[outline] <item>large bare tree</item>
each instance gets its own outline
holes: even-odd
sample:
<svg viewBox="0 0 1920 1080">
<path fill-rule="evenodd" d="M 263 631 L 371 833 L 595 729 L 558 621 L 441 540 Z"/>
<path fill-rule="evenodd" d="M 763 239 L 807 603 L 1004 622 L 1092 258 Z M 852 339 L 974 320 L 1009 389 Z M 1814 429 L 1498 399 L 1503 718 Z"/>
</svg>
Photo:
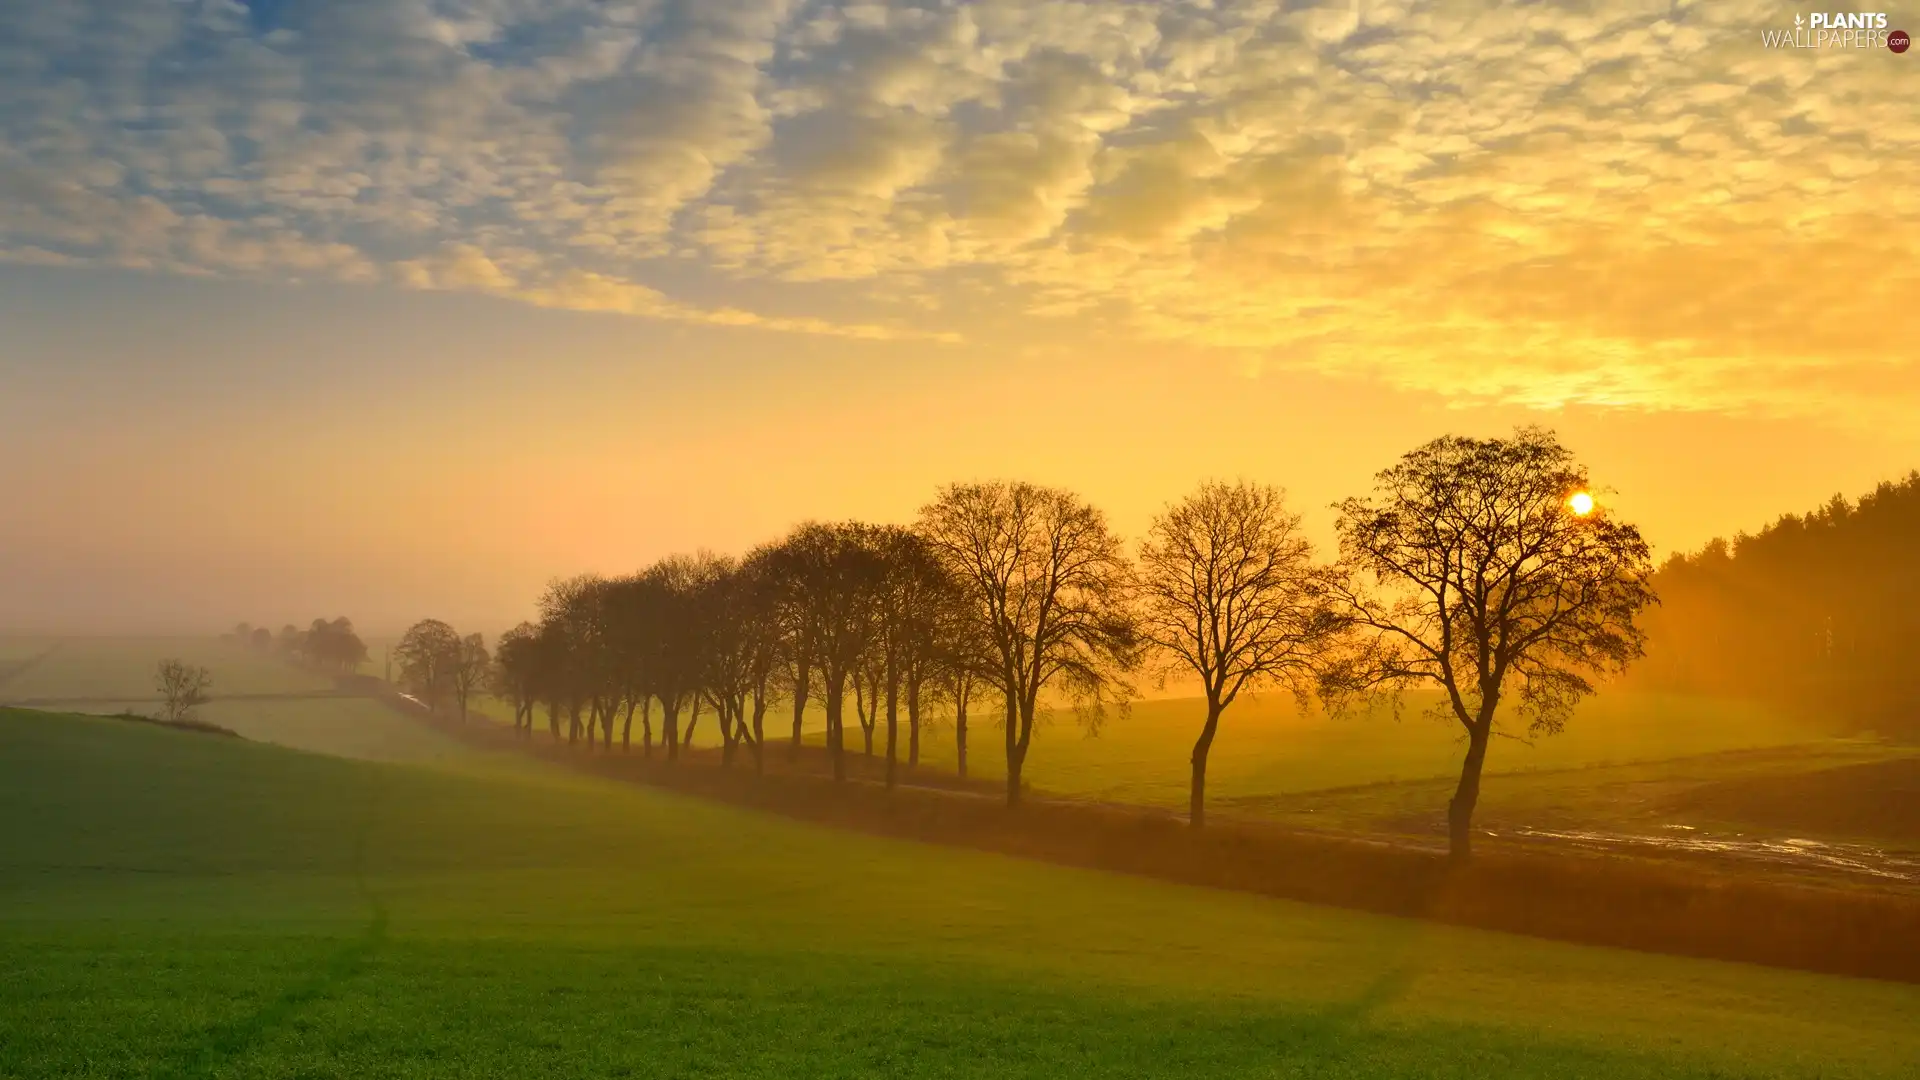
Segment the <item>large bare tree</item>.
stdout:
<svg viewBox="0 0 1920 1080">
<path fill-rule="evenodd" d="M 1374 494 L 1339 504 L 1340 573 L 1333 586 L 1340 613 L 1366 632 L 1360 647 L 1327 682 L 1336 691 L 1427 684 L 1442 692 L 1441 711 L 1463 727 L 1468 745 L 1448 816 L 1450 851 L 1457 861 L 1471 855 L 1471 823 L 1486 755 L 1502 706 L 1511 701 L 1532 734 L 1559 732 L 1579 700 L 1594 691 L 1594 679 L 1618 671 L 1643 653 L 1644 636 L 1635 619 L 1654 597 L 1649 547 L 1633 525 L 1617 520 L 1590 496 L 1588 471 L 1547 430 L 1522 427 L 1510 438 L 1443 437 L 1417 448 L 1377 476 Z"/>
<path fill-rule="evenodd" d="M 1222 714 L 1244 690 L 1280 683 L 1304 700 L 1342 621 L 1328 609 L 1325 575 L 1314 566 L 1312 546 L 1302 532 L 1299 516 L 1286 510 L 1283 491 L 1268 485 L 1209 482 L 1156 516 L 1140 549 L 1142 631 L 1174 671 L 1199 677 L 1207 705 L 1205 721 L 1191 753 L 1190 824 L 1204 825 L 1207 763 Z"/>
<path fill-rule="evenodd" d="M 1004 695 L 1007 798 L 1010 807 L 1020 801 L 1021 775 L 1044 692 L 1061 693 L 1072 700 L 1088 721 L 1097 722 L 1109 700 L 1125 700 L 1132 692 L 1124 677 L 1138 659 L 1140 637 L 1126 600 L 1130 571 L 1121 543 L 1100 512 L 1069 491 L 1019 482 L 950 484 L 922 510 L 919 527 L 960 585 L 991 659 L 984 672 Z"/>
</svg>

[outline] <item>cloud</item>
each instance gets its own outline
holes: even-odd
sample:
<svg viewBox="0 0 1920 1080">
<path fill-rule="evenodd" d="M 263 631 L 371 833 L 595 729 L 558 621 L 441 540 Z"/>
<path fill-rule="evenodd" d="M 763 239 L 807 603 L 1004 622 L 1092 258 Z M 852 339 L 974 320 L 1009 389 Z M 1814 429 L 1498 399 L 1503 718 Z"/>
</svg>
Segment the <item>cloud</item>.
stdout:
<svg viewBox="0 0 1920 1080">
<path fill-rule="evenodd" d="M 1765 50 L 1759 37 L 1783 18 L 1760 2 L 1558 3 L 981 0 L 977 3 L 762 0 L 299 0 L 251 7 L 222 0 L 79 0 L 0 8 L 0 257 L 20 262 L 134 266 L 170 272 L 385 282 L 650 318 L 887 341 L 1021 334 L 1029 323 L 1143 348 L 1157 342 L 1220 349 L 1239 368 L 1304 367 L 1467 400 L 1808 414 L 1864 423 L 1917 414 L 1904 313 L 1920 298 L 1911 222 L 1920 220 L 1920 117 L 1905 95 L 1903 59 L 1879 50 Z M 749 310 L 727 299 L 734 287 L 792 311 L 829 295 L 833 319 Z"/>
</svg>

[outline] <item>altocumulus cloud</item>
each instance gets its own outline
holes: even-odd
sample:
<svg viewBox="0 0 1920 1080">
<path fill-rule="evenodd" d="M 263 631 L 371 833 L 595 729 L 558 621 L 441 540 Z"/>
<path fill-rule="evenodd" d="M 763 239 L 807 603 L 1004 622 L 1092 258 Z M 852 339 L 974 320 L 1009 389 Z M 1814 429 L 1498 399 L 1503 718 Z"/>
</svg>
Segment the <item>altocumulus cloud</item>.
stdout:
<svg viewBox="0 0 1920 1080">
<path fill-rule="evenodd" d="M 1067 324 L 1077 332 L 1230 350 L 1262 363 L 1357 375 L 1460 399 L 1810 413 L 1870 421 L 1914 411 L 1909 313 L 1920 307 L 1920 117 L 1903 59 L 1879 50 L 1763 50 L 1759 32 L 1789 19 L 1777 6 L 1740 0 L 1595 3 L 1000 2 L 830 3 L 784 0 L 70 0 L 0 5 L 0 256 L 13 261 L 136 267 L 183 273 L 330 279 L 488 293 L 541 305 L 863 339 L 958 339 L 984 325 Z M 675 294 L 691 271 L 716 290 L 750 282 L 754 296 L 833 296 L 832 317 L 777 314 Z"/>
</svg>

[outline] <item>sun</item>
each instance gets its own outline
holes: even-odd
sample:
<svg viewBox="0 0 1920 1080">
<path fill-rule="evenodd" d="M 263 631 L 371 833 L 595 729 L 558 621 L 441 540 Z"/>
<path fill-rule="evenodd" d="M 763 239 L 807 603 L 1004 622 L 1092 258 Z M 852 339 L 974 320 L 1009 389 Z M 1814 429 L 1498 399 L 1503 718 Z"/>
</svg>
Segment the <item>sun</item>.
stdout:
<svg viewBox="0 0 1920 1080">
<path fill-rule="evenodd" d="M 1570 497 L 1568 504 L 1573 513 L 1578 516 L 1585 516 L 1591 513 L 1595 507 L 1595 501 L 1590 493 L 1581 490 Z"/>
</svg>

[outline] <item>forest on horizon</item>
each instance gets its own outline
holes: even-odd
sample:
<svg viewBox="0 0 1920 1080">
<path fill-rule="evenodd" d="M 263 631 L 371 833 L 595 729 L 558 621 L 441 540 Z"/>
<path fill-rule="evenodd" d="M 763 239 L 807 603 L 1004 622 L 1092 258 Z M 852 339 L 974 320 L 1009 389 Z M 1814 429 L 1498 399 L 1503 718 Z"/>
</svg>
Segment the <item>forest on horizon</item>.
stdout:
<svg viewBox="0 0 1920 1080">
<path fill-rule="evenodd" d="M 1839 494 L 1808 514 L 1787 513 L 1756 533 L 1713 540 L 1696 552 L 1675 554 L 1662 564 L 1654 581 L 1661 603 L 1644 614 L 1649 640 L 1646 657 L 1626 676 L 1630 686 L 1757 699 L 1836 719 L 1848 727 L 1905 735 L 1920 733 L 1920 511 L 1920 471 L 1850 501 Z"/>
</svg>

